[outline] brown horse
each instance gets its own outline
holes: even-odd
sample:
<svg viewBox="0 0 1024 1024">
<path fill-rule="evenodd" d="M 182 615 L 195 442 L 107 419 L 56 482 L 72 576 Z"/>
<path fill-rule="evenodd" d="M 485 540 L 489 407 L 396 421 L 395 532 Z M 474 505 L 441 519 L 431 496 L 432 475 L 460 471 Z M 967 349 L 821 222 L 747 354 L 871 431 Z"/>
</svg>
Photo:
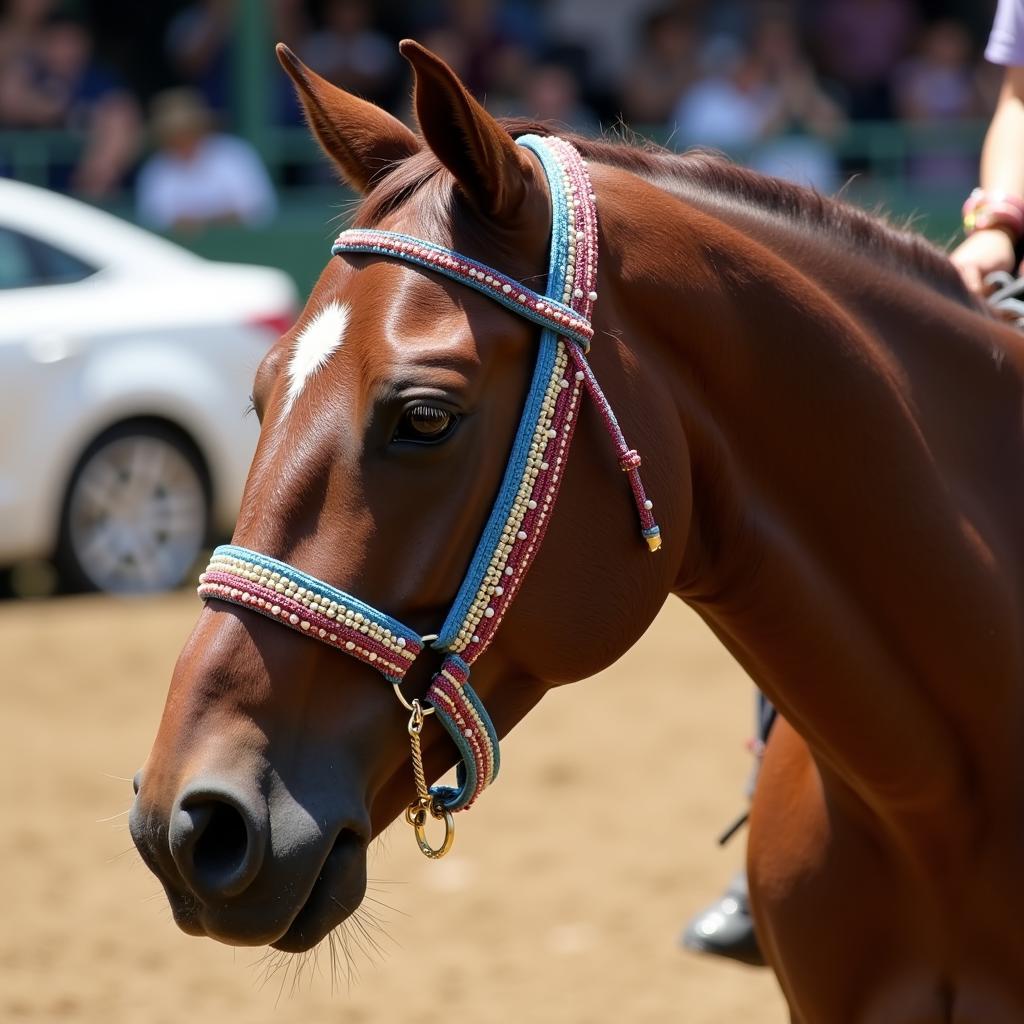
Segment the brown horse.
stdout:
<svg viewBox="0 0 1024 1024">
<path fill-rule="evenodd" d="M 748 867 L 759 935 L 797 1022 L 1018 1022 L 1024 1019 L 1024 629 L 1024 449 L 1021 338 L 977 309 L 940 252 L 849 207 L 700 155 L 682 156 L 574 138 L 588 162 L 600 216 L 601 265 L 591 361 L 643 462 L 665 540 L 655 556 L 642 548 L 594 407 L 586 404 L 547 541 L 494 643 L 474 671 L 475 685 L 504 735 L 554 686 L 583 679 L 611 664 L 640 637 L 669 593 L 690 602 L 784 715 L 769 746 L 752 814 Z M 527 384 L 536 328 L 461 285 L 397 261 L 345 254 L 329 261 L 298 324 L 270 352 L 257 372 L 253 399 L 263 426 L 234 541 L 302 567 L 424 631 L 436 628 L 457 589 L 497 488 Z M 412 794 L 408 739 L 388 688 L 373 670 L 247 610 L 210 600 L 177 664 L 156 742 L 140 778 L 131 829 L 141 854 L 161 879 L 180 927 L 227 942 L 303 950 L 319 942 L 364 896 L 366 843 L 405 809 Z M 474 101 L 447 66 L 414 43 L 401 47 L 415 70 L 419 137 L 382 110 L 335 89 L 282 50 L 318 141 L 363 198 L 356 222 L 437 241 L 542 288 L 551 215 L 538 161 Z M 453 762 L 451 743 L 435 730 L 424 733 L 427 774 L 437 777 Z M 431 669 L 419 658 L 405 690 L 423 693 Z"/>
</svg>

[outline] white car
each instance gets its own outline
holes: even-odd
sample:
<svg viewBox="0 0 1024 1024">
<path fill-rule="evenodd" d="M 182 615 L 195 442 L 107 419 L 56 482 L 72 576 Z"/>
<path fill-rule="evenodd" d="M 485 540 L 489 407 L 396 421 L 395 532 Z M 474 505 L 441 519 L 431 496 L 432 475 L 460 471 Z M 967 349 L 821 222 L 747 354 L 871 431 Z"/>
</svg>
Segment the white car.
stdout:
<svg viewBox="0 0 1024 1024">
<path fill-rule="evenodd" d="M 297 309 L 297 294 L 289 277 L 276 269 L 209 262 L 167 241 L 68 197 L 0 178 L 0 567 L 38 559 L 55 561 L 66 585 L 111 591 L 153 591 L 181 583 L 210 539 L 230 532 L 258 434 L 256 417 L 245 415 L 254 372 L 271 343 L 290 326 Z"/>
</svg>

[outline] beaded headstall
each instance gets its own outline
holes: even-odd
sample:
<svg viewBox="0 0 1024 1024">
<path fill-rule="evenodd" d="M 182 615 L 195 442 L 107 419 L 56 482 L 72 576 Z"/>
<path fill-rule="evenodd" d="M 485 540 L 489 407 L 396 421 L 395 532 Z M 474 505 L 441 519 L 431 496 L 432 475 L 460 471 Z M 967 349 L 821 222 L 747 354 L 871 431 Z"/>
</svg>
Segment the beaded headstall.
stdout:
<svg viewBox="0 0 1024 1024">
<path fill-rule="evenodd" d="M 460 589 L 438 635 L 423 637 L 384 613 L 286 563 L 234 545 L 220 546 L 200 579 L 198 594 L 248 607 L 349 654 L 379 671 L 394 687 L 399 700 L 413 713 L 409 723 L 418 796 L 406 813 L 424 853 L 437 858 L 449 850 L 454 833 L 451 812 L 467 809 L 499 772 L 499 741 L 487 712 L 469 682 L 470 666 L 488 647 L 524 579 L 544 537 L 561 482 L 584 390 L 590 394 L 615 445 L 637 507 L 642 533 L 651 552 L 660 548 L 660 535 L 639 475 L 640 458 L 628 445 L 586 358 L 593 335 L 590 317 L 596 295 L 598 240 L 595 200 L 586 166 L 574 147 L 562 139 L 526 135 L 517 142 L 537 154 L 548 180 L 553 213 L 547 293 L 542 295 L 494 269 L 444 247 L 401 234 L 371 229 L 346 230 L 335 241 L 332 254 L 355 253 L 398 259 L 436 272 L 474 289 L 542 327 L 536 366 L 499 492 Z M 457 787 L 426 787 L 418 741 L 425 715 L 435 714 L 458 748 Z M 399 687 L 410 666 L 427 644 L 446 655 L 423 700 L 407 701 Z M 447 824 L 444 844 L 432 849 L 423 830 L 429 813 Z"/>
</svg>

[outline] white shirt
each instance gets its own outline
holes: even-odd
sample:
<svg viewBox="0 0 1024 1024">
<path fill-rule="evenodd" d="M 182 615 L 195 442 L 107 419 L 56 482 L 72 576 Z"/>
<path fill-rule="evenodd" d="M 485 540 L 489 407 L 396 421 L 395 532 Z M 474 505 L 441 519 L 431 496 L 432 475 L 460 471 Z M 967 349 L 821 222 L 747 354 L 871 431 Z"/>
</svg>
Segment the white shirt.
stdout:
<svg viewBox="0 0 1024 1024">
<path fill-rule="evenodd" d="M 755 89 L 745 93 L 725 76 L 708 78 L 697 83 L 682 96 L 675 110 L 675 120 L 681 141 L 688 145 L 719 147 L 726 149 L 750 147 L 759 141 L 774 111 L 775 99 L 770 90 Z"/>
<path fill-rule="evenodd" d="M 140 171 L 135 194 L 139 219 L 157 228 L 166 229 L 183 219 L 203 221 L 235 217 L 244 223 L 252 225 L 267 220 L 276 210 L 276 197 L 267 172 L 255 150 L 246 141 L 227 135 L 210 135 L 201 141 L 194 155 L 188 160 L 160 151 L 148 159 Z"/>
<path fill-rule="evenodd" d="M 992 30 L 985 54 L 987 60 L 996 64 L 1008 66 L 1024 66 L 1024 4 L 1019 0 L 999 0 Z"/>
</svg>

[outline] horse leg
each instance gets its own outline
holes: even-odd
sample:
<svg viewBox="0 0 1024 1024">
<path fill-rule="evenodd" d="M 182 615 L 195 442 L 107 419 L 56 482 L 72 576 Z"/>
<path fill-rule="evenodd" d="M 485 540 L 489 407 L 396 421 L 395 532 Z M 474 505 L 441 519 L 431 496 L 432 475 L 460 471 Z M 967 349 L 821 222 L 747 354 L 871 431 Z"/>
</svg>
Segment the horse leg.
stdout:
<svg viewBox="0 0 1024 1024">
<path fill-rule="evenodd" d="M 832 1024 L 861 1021 L 843 990 L 847 980 L 835 948 L 849 940 L 856 943 L 856 923 L 845 936 L 838 936 L 836 925 L 842 918 L 835 913 L 842 902 L 843 885 L 854 887 L 864 879 L 838 877 L 833 859 L 837 848 L 825 802 L 822 778 L 805 742 L 780 714 L 767 744 L 751 808 L 747 863 L 751 905 L 760 947 L 768 965 L 773 969 L 788 1003 L 793 1024 L 828 1020 Z"/>
<path fill-rule="evenodd" d="M 778 900 L 780 888 L 791 876 L 795 860 L 800 860 L 790 819 L 790 810 L 784 795 L 787 791 L 793 795 L 795 786 L 806 786 L 805 777 L 814 767 L 807 746 L 782 716 L 778 716 L 765 749 L 751 806 L 747 855 L 747 869 L 750 900 L 760 948 L 768 965 L 775 971 L 790 1007 L 792 1024 L 799 1024 L 800 1019 L 790 996 L 775 918 L 771 912 Z"/>
<path fill-rule="evenodd" d="M 918 887 L 904 860 L 878 840 L 885 827 L 848 786 L 817 763 L 804 741 L 781 715 L 772 730 L 752 806 L 748 850 L 748 874 L 751 905 L 762 953 L 779 980 L 795 1023 L 860 1024 L 952 1020 L 950 993 L 942 972 L 941 920 L 936 918 L 931 893 Z"/>
</svg>

